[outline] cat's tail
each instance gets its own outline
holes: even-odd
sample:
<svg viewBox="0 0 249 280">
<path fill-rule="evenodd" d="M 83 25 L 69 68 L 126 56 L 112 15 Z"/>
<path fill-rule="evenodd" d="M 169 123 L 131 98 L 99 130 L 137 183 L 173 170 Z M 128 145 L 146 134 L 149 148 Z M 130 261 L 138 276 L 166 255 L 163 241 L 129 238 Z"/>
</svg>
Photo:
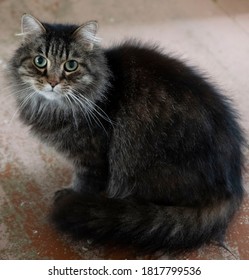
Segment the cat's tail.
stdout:
<svg viewBox="0 0 249 280">
<path fill-rule="evenodd" d="M 63 195 L 56 198 L 51 217 L 57 228 L 67 233 L 76 238 L 89 238 L 101 243 L 105 243 L 109 242 L 121 244 L 134 245 L 148 251 L 154 251 L 161 250 L 168 252 L 199 247 L 204 243 L 221 238 L 224 234 L 228 223 L 239 204 L 240 198 L 238 201 L 226 200 L 198 208 L 168 206 L 158 205 L 131 199 L 116 199 L 99 196 L 85 195 L 77 193 L 71 190 L 66 190 Z"/>
</svg>

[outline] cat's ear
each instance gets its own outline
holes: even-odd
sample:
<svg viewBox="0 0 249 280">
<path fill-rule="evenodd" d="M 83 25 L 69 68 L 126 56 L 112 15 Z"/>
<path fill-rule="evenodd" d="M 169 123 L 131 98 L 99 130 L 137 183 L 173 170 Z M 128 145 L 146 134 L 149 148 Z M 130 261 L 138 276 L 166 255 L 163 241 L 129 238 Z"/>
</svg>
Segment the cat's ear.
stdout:
<svg viewBox="0 0 249 280">
<path fill-rule="evenodd" d="M 82 43 L 85 49 L 89 51 L 91 51 L 95 45 L 100 43 L 100 37 L 99 39 L 96 35 L 98 29 L 98 25 L 97 21 L 89 21 L 80 26 L 74 31 L 73 36 L 73 37 L 81 43 Z"/>
<path fill-rule="evenodd" d="M 16 35 L 24 36 L 23 37 L 23 39 L 25 40 L 35 35 L 38 35 L 46 32 L 46 30 L 42 23 L 34 17 L 28 14 L 24 14 L 22 17 L 21 22 L 21 33 Z"/>
</svg>

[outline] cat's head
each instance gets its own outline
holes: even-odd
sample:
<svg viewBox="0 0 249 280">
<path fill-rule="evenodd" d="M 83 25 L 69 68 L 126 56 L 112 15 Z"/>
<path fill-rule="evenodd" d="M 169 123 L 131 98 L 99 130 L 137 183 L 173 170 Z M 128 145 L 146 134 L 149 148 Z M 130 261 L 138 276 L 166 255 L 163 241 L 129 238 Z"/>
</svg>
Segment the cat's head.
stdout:
<svg viewBox="0 0 249 280">
<path fill-rule="evenodd" d="M 72 103 L 85 98 L 95 101 L 101 99 L 101 94 L 106 85 L 107 73 L 105 59 L 99 45 L 99 40 L 96 35 L 98 25 L 96 21 L 89 21 L 80 26 L 42 23 L 31 15 L 26 14 L 22 17 L 21 30 L 22 43 L 15 53 L 10 63 L 10 69 L 14 90 L 20 99 L 24 100 L 26 96 L 30 95 L 33 99 L 37 98 L 45 102 Z"/>
</svg>

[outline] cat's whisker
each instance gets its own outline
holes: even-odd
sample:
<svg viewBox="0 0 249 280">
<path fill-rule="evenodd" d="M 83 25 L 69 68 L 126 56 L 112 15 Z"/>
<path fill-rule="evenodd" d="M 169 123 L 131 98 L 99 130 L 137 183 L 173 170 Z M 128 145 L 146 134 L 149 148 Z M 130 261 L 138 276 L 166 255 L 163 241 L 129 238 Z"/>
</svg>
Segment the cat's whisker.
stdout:
<svg viewBox="0 0 249 280">
<path fill-rule="evenodd" d="M 9 85 L 0 89 L 2 90 L 0 92 L 4 94 L 5 96 L 4 92 L 6 92 L 7 90 L 8 94 L 16 95 L 15 94 L 22 91 L 25 91 L 26 89 L 32 87 L 29 85 L 27 86 L 27 84 L 19 84 L 21 85 L 15 89 L 16 88 L 11 85 Z M 21 89 L 20 90 L 20 86 L 25 86 L 26 86 L 25 88 Z"/>
<path fill-rule="evenodd" d="M 1 92 L 7 90 L 12 90 L 13 88 L 13 86 L 12 85 L 8 85 L 6 86 L 2 88 L 1 87 Z"/>
<path fill-rule="evenodd" d="M 75 96 L 74 94 L 74 97 L 78 99 L 81 102 L 79 103 L 84 103 L 83 107 L 85 105 L 91 110 L 88 110 L 88 111 L 90 115 L 98 126 L 100 125 L 100 128 L 101 126 L 107 135 L 108 135 L 106 130 L 99 118 L 98 118 L 92 109 L 93 109 L 93 108 L 92 104 L 88 102 L 90 100 L 86 99 L 80 100 L 79 96 Z"/>
<path fill-rule="evenodd" d="M 113 126 L 114 123 L 113 122 L 105 112 L 95 103 L 89 99 L 79 93 L 78 91 L 74 90 L 74 91 L 77 95 L 77 97 L 87 104 L 88 104 L 88 105 L 91 110 L 91 111 L 95 111 L 98 115 L 109 123 Z"/>
<path fill-rule="evenodd" d="M 20 104 L 20 109 L 23 109 L 26 105 L 29 100 L 31 100 L 31 98 L 34 94 L 34 92 L 32 91 L 30 92 L 26 91 L 27 94 L 28 92 L 28 94 Z"/>
<path fill-rule="evenodd" d="M 74 107 L 70 98 L 68 94 L 66 94 L 65 97 L 71 109 L 75 125 L 75 126 L 78 131 L 78 122 L 76 116 L 75 117 Z"/>
<path fill-rule="evenodd" d="M 27 92 L 27 91 L 32 89 L 32 86 L 30 86 L 26 88 L 21 90 L 18 90 L 14 92 L 8 92 L 8 94 L 0 94 L 1 103 L 2 102 L 3 102 L 13 96 L 14 97 L 18 95 L 18 94 L 22 94 Z M 3 99 L 1 98 L 4 97 Z"/>
<path fill-rule="evenodd" d="M 92 118 L 98 126 L 103 128 L 103 130 L 107 133 L 103 125 L 99 119 L 94 113 L 91 109 L 92 109 L 92 108 L 91 104 L 87 103 L 86 101 L 82 100 L 81 100 L 77 97 L 79 96 L 73 95 L 78 101 L 84 109 L 85 112 L 89 118 L 90 119 Z"/>
<path fill-rule="evenodd" d="M 113 126 L 113 122 L 109 117 L 97 104 L 93 102 L 89 99 L 83 96 L 81 96 L 82 98 L 86 100 L 93 105 L 92 106 L 92 107 L 95 112 L 108 122 Z M 100 112 L 98 111 L 99 109 L 100 111 Z"/>
<path fill-rule="evenodd" d="M 0 94 L 0 98 L 1 102 L 5 102 L 6 100 L 9 101 L 10 99 L 10 97 L 14 97 L 18 95 L 19 94 L 28 93 L 26 92 L 32 89 L 31 85 L 30 87 L 29 87 L 25 89 L 19 90 L 15 92 L 8 92 L 8 94 Z"/>
<path fill-rule="evenodd" d="M 7 94 L 0 94 L 0 98 L 1 102 L 5 102 L 7 99 L 9 101 L 12 96 L 14 99 L 14 94 L 13 93 L 9 93 Z"/>
<path fill-rule="evenodd" d="M 76 96 L 72 95 L 74 94 L 69 94 L 70 98 L 73 98 L 71 99 L 75 102 L 76 106 L 78 103 L 78 107 L 79 106 L 81 111 L 86 118 L 89 129 L 92 131 L 91 126 L 92 128 L 92 124 L 91 119 L 89 115 L 87 110 L 85 108 L 84 104 L 81 103 L 80 100 L 77 99 Z"/>
<path fill-rule="evenodd" d="M 99 87 L 96 83 L 92 83 L 91 85 L 93 92 L 98 92 L 99 91 Z M 100 94 L 102 100 L 103 99 L 104 101 L 108 101 L 108 95 L 102 93 L 102 92 L 98 93 Z"/>
<path fill-rule="evenodd" d="M 108 135 L 108 134 L 104 126 L 100 120 L 93 111 L 89 110 L 89 113 L 91 117 L 92 117 L 97 125 L 101 125 L 98 127 L 102 127 L 106 134 Z"/>
<path fill-rule="evenodd" d="M 10 120 L 9 125 L 11 125 L 18 112 L 21 112 L 23 109 L 27 104 L 30 99 L 31 101 L 32 96 L 36 93 L 32 91 L 33 92 L 30 92 L 20 104 L 17 109 L 14 113 L 11 119 Z"/>
</svg>

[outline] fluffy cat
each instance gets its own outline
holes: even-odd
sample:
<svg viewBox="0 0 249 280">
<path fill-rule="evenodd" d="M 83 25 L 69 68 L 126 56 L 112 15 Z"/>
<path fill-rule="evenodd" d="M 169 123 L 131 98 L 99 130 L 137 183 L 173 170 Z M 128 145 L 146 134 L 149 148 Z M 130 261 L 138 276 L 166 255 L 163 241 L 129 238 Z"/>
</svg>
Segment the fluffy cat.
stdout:
<svg viewBox="0 0 249 280">
<path fill-rule="evenodd" d="M 106 49 L 102 48 L 96 35 L 97 23 L 91 20 L 80 26 L 42 23 L 30 15 L 24 15 L 22 19 L 22 43 L 15 53 L 9 64 L 11 82 L 16 98 L 22 120 L 41 141 L 53 147 L 71 161 L 75 168 L 75 174 L 71 186 L 56 193 L 51 217 L 57 228 L 76 238 L 91 238 L 97 242 L 117 244 L 130 244 L 149 251 L 163 250 L 169 252 L 198 247 L 213 240 L 222 242 L 228 224 L 241 203 L 243 196 L 242 178 L 243 155 L 242 150 L 244 142 L 243 134 L 238 124 L 236 114 L 228 99 L 194 69 L 187 66 L 173 57 L 163 54 L 158 48 L 131 41 Z"/>
</svg>

